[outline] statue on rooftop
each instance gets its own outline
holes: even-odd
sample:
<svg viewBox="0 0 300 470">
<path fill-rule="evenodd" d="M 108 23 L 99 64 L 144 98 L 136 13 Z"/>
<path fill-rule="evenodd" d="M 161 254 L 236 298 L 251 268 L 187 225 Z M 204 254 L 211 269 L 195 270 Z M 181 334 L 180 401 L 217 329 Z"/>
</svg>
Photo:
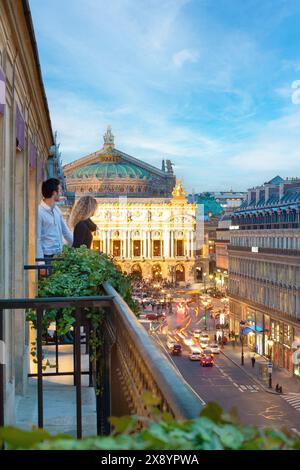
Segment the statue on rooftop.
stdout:
<svg viewBox="0 0 300 470">
<path fill-rule="evenodd" d="M 104 139 L 104 144 L 109 145 L 114 145 L 114 135 L 112 134 L 111 127 L 109 124 L 107 127 L 107 130 L 103 137 Z"/>
</svg>

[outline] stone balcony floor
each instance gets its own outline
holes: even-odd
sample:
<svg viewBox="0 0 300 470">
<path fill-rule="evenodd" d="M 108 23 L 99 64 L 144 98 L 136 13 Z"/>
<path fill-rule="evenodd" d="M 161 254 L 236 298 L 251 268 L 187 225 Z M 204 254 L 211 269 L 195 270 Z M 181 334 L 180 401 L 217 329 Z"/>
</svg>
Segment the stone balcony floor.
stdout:
<svg viewBox="0 0 300 470">
<path fill-rule="evenodd" d="M 44 424 L 44 428 L 52 434 L 61 433 L 66 433 L 76 437 L 76 389 L 73 384 L 73 376 L 60 376 L 56 377 L 44 377 L 43 382 Z M 21 428 L 27 430 L 37 425 L 38 420 L 37 399 L 37 378 L 29 378 L 27 389 L 25 395 L 16 397 L 16 425 Z M 88 386 L 88 376 L 82 376 L 82 424 L 83 436 L 87 436 L 96 435 L 96 400 L 94 388 Z M 73 371 L 73 360 L 72 345 L 59 345 L 59 372 Z M 55 347 L 44 347 L 45 358 L 48 358 L 51 364 L 55 364 Z M 82 365 L 82 370 L 88 370 L 88 356 L 85 352 L 85 346 L 81 345 L 82 353 L 81 359 Z M 35 372 L 36 368 L 35 364 L 31 363 L 31 372 Z M 51 372 L 56 370 L 48 367 L 46 371 Z"/>
</svg>

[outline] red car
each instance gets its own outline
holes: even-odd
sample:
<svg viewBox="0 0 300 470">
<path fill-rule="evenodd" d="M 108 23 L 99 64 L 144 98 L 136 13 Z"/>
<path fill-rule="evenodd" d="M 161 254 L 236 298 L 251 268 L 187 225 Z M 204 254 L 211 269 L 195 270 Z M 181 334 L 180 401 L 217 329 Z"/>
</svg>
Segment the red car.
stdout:
<svg viewBox="0 0 300 470">
<path fill-rule="evenodd" d="M 201 355 L 200 360 L 200 365 L 203 367 L 213 367 L 214 363 L 214 359 L 212 355 Z"/>
<path fill-rule="evenodd" d="M 150 313 L 148 314 L 146 314 L 146 319 L 149 320 L 155 321 L 153 320 L 159 320 L 160 318 L 164 318 L 165 316 L 164 314 Z"/>
</svg>

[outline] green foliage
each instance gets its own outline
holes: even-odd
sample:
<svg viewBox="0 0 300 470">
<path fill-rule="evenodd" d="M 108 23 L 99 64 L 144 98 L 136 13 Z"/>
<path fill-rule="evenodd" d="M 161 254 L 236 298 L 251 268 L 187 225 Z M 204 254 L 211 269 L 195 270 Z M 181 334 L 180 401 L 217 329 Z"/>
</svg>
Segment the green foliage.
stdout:
<svg viewBox="0 0 300 470">
<path fill-rule="evenodd" d="M 109 257 L 82 246 L 76 249 L 65 246 L 61 256 L 64 260 L 51 263 L 53 267 L 50 276 L 46 277 L 39 281 L 38 290 L 38 297 L 73 297 L 92 296 L 104 294 L 102 284 L 107 281 L 117 290 L 125 301 L 134 312 L 137 312 L 137 306 L 132 298 L 131 291 L 131 284 L 128 276 L 121 273 Z M 62 308 L 58 313 L 57 309 L 48 309 L 45 313 L 43 319 L 43 326 L 45 331 L 52 321 L 58 320 L 58 334 L 63 334 L 69 331 L 74 321 L 73 308 Z M 32 322 L 36 328 L 36 312 L 30 309 L 27 313 L 27 320 Z"/>
<path fill-rule="evenodd" d="M 119 293 L 125 301 L 134 312 L 138 311 L 137 305 L 132 298 L 131 291 L 131 285 L 129 277 L 123 274 L 118 269 L 111 259 L 104 254 L 98 253 L 83 246 L 77 249 L 65 247 L 61 256 L 63 260 L 52 263 L 51 275 L 40 280 L 38 286 L 38 297 L 76 297 L 104 295 L 102 284 L 108 281 Z M 57 322 L 57 329 L 56 334 L 61 335 L 67 333 L 71 328 L 75 321 L 74 314 L 74 308 L 70 307 L 58 309 L 48 309 L 44 312 L 42 325 L 45 335 L 50 324 L 55 321 Z M 98 309 L 86 309 L 86 316 L 89 320 L 91 329 L 89 341 L 90 347 L 90 358 L 91 362 L 101 358 L 101 349 L 103 332 L 101 327 L 103 320 L 103 312 Z M 36 328 L 36 310 L 27 310 L 27 320 L 32 322 L 33 327 Z M 36 346 L 34 342 L 31 345 L 31 354 L 34 363 L 37 363 L 36 356 Z M 43 371 L 48 367 L 56 367 L 45 361 L 43 363 Z M 101 393 L 100 384 L 97 384 L 96 393 Z"/>
<path fill-rule="evenodd" d="M 242 426 L 236 423 L 235 413 L 224 415 L 217 403 L 209 403 L 197 418 L 190 420 L 176 420 L 169 415 L 162 413 L 151 419 L 145 417 L 129 416 L 124 416 L 120 418 L 109 418 L 114 430 L 109 437 L 91 437 L 77 440 L 69 436 L 58 435 L 53 437 L 43 430 L 23 431 L 9 427 L 0 429 L 0 439 L 7 449 L 74 450 L 193 450 L 275 450 L 300 449 L 300 439 L 289 431 L 278 431 L 271 429 L 258 429 L 252 426 Z M 145 396 L 145 400 L 149 402 L 149 395 Z M 153 403 L 158 402 L 154 399 Z"/>
</svg>

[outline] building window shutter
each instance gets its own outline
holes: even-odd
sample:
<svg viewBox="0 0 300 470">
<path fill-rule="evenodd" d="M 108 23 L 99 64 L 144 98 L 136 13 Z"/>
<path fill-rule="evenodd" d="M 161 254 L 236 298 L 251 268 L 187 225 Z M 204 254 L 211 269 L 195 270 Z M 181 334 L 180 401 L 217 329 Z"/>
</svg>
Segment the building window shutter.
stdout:
<svg viewBox="0 0 300 470">
<path fill-rule="evenodd" d="M 21 151 L 24 149 L 25 141 L 25 123 L 18 106 L 17 105 L 16 112 L 16 144 L 17 150 Z"/>
</svg>

